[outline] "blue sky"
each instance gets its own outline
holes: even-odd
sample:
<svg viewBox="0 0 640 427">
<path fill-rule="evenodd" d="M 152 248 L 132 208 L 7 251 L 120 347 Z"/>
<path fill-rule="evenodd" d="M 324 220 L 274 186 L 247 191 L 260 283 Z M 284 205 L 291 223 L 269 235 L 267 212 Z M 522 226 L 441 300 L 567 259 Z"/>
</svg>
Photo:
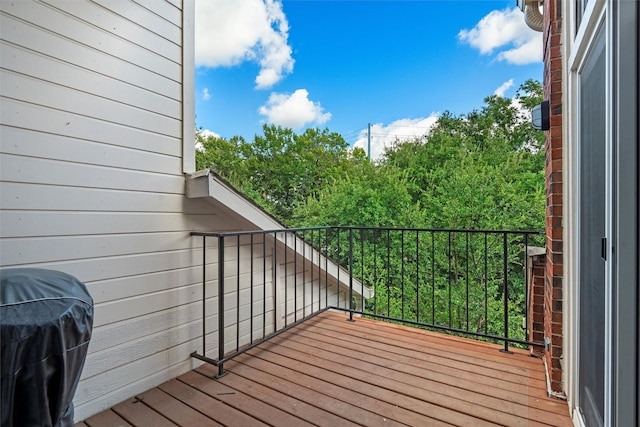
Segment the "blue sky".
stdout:
<svg viewBox="0 0 640 427">
<path fill-rule="evenodd" d="M 343 135 L 351 145 L 366 146 L 367 125 L 372 124 L 372 153 L 374 157 L 397 137 L 401 139 L 425 133 L 442 111 L 464 114 L 481 107 L 484 97 L 495 93 L 511 98 L 519 85 L 529 78 L 542 79 L 542 35 L 529 29 L 513 0 L 488 1 L 476 0 L 351 1 L 331 0 L 196 0 L 196 126 L 224 137 L 242 136 L 249 140 L 261 132 L 263 123 L 285 126 L 300 132 L 309 127 L 328 128 Z"/>
</svg>

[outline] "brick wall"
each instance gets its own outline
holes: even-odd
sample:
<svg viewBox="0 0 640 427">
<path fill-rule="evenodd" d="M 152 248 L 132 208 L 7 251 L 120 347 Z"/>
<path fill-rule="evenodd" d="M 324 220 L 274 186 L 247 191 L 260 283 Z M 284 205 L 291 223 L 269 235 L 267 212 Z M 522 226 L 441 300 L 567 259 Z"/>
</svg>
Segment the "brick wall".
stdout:
<svg viewBox="0 0 640 427">
<path fill-rule="evenodd" d="M 562 94 L 562 83 L 563 75 L 561 51 L 562 11 L 562 0 L 545 0 L 543 8 L 544 16 L 543 45 L 544 71 L 544 98 L 550 101 L 550 130 L 545 132 L 545 147 L 546 159 L 545 170 L 546 192 L 546 254 L 547 258 L 544 294 L 544 336 L 551 340 L 550 350 L 545 352 L 551 390 L 555 392 L 562 392 L 563 326 L 562 322 L 563 296 L 563 193 Z"/>
<path fill-rule="evenodd" d="M 529 333 L 529 340 L 535 342 L 544 342 L 544 314 L 545 273 L 546 259 L 546 252 L 544 248 L 540 248 L 530 247 L 527 254 L 528 258 L 528 277 L 530 290 L 529 295 L 528 307 L 529 317 L 528 329 Z M 536 346 L 531 346 L 530 349 L 532 355 L 536 357 L 544 357 L 544 352 L 543 348 Z"/>
</svg>

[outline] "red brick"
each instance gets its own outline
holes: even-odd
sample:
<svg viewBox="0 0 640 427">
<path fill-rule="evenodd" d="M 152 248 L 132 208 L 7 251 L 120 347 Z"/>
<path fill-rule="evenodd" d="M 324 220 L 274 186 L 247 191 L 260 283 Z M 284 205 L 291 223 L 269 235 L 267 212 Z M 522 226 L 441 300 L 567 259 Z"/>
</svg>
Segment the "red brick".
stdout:
<svg viewBox="0 0 640 427">
<path fill-rule="evenodd" d="M 554 300 L 560 300 L 563 298 L 562 293 L 562 288 L 560 287 L 553 289 L 553 294 L 552 296 Z"/>
<path fill-rule="evenodd" d="M 563 101 L 562 90 L 553 90 L 562 88 L 562 80 L 552 81 L 547 82 L 548 93 L 546 97 L 549 101 L 550 115 L 560 115 L 563 113 L 556 110 L 552 110 L 554 106 L 561 105 Z M 561 59 L 557 59 L 558 62 Z"/>
<path fill-rule="evenodd" d="M 550 134 L 552 138 L 562 138 L 562 126 L 552 126 L 550 129 Z M 562 153 L 560 150 L 560 158 L 562 157 Z"/>
</svg>

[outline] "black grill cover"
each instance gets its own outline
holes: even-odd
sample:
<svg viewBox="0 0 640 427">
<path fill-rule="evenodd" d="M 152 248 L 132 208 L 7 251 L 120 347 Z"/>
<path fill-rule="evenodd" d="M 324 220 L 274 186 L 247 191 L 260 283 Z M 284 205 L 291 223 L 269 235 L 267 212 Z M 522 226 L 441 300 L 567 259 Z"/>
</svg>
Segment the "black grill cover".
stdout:
<svg viewBox="0 0 640 427">
<path fill-rule="evenodd" d="M 2 427 L 53 426 L 59 427 L 73 426 L 74 411 L 72 402 L 84 363 L 91 335 L 93 319 L 93 301 L 85 285 L 73 276 L 58 271 L 30 268 L 0 269 L 0 288 L 1 405 L 0 410 Z"/>
</svg>

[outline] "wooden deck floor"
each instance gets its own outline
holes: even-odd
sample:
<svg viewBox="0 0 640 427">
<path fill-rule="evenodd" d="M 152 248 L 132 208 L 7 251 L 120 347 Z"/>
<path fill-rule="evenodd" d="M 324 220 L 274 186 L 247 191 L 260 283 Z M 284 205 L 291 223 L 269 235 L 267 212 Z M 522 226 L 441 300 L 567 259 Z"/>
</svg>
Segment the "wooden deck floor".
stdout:
<svg viewBox="0 0 640 427">
<path fill-rule="evenodd" d="M 183 375 L 77 424 L 82 427 L 123 426 L 256 426 L 265 425 L 290 427 L 308 425 L 339 426 L 393 426 L 397 425 L 420 426 L 458 425 L 471 426 L 503 425 L 512 426 L 571 426 L 566 402 L 547 397 L 542 362 L 517 349 L 512 355 L 501 353 L 498 346 L 365 319 L 349 322 L 343 314 L 326 312 L 225 364 L 228 374 L 217 380 L 210 378 L 217 370 L 207 365 Z"/>
</svg>

